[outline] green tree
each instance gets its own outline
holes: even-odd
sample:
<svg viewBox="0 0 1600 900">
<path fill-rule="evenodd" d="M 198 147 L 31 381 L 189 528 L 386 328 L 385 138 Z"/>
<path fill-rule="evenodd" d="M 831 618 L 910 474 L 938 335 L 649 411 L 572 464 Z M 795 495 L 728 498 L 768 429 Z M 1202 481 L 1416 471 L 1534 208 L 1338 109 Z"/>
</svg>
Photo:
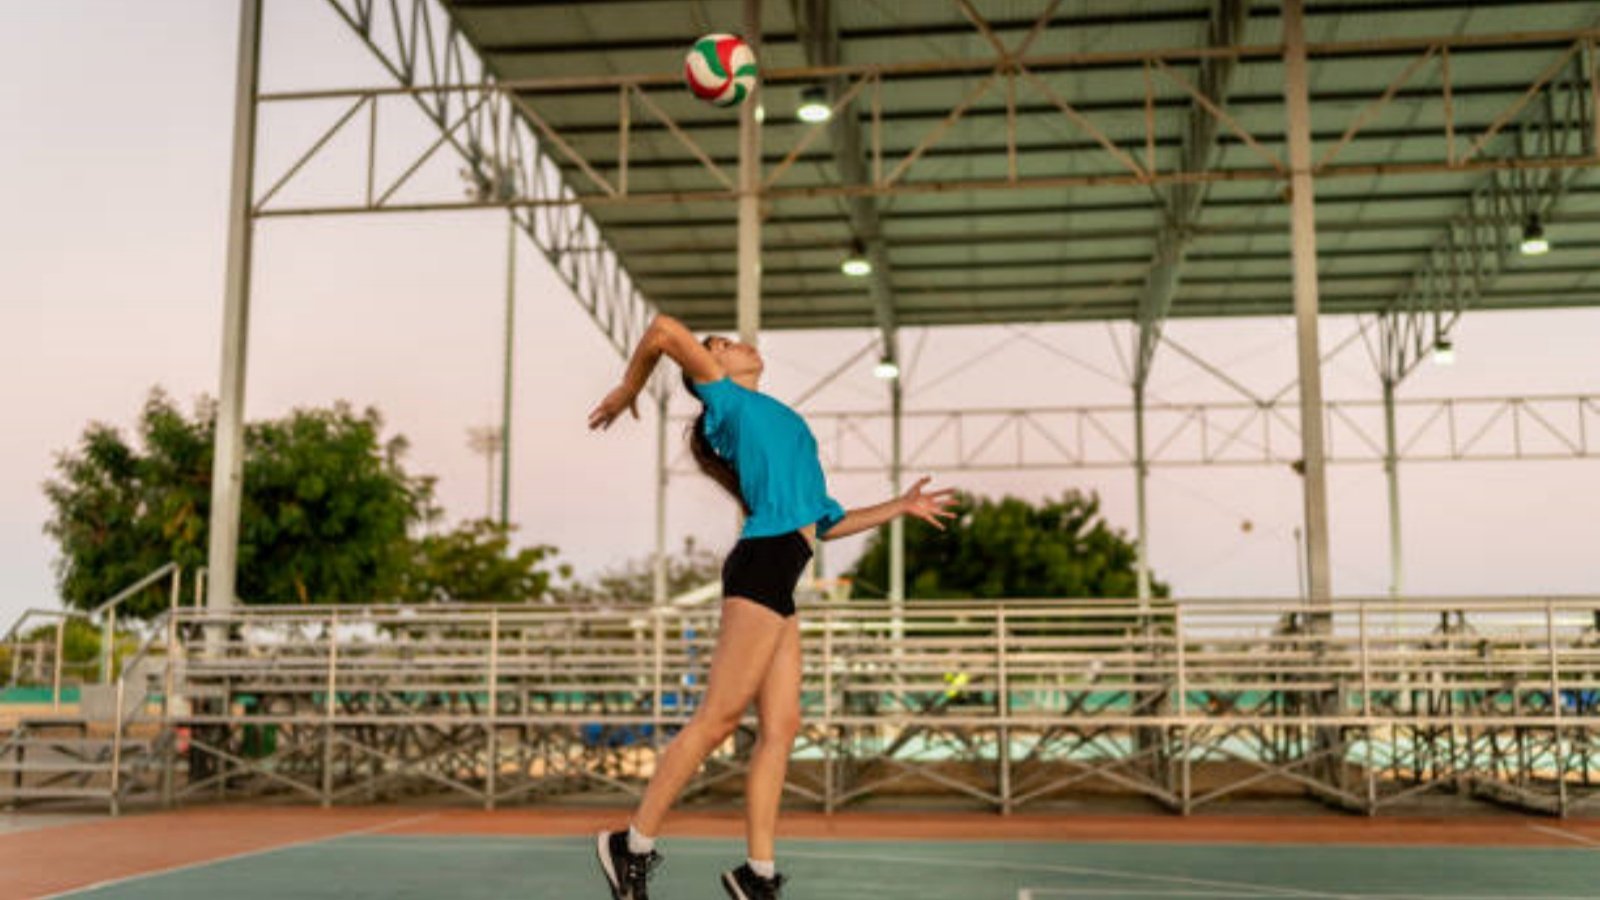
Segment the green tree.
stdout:
<svg viewBox="0 0 1600 900">
<path fill-rule="evenodd" d="M 1070 490 L 1059 500 L 1049 500 L 1037 505 L 1009 496 L 996 501 L 959 492 L 945 529 L 940 531 L 917 519 L 905 521 L 906 595 L 915 598 L 1126 598 L 1136 595 L 1136 547 L 1122 531 L 1111 528 L 1101 514 L 1098 495 Z M 879 529 L 851 572 L 858 596 L 887 596 L 889 546 L 888 529 Z M 1167 585 L 1152 581 L 1152 592 L 1159 597 L 1168 595 Z"/>
<path fill-rule="evenodd" d="M 596 605 L 650 605 L 654 600 L 654 558 L 651 554 L 629 560 L 620 565 L 602 571 L 588 580 L 558 587 L 552 592 L 559 602 Z M 716 554 L 699 546 L 692 536 L 685 538 L 681 552 L 666 555 L 666 592 L 668 597 L 676 596 L 720 578 L 722 560 Z"/>
<path fill-rule="evenodd" d="M 103 633 L 100 625 L 81 618 L 66 618 L 62 631 L 62 655 L 64 676 L 69 683 L 98 680 L 100 676 Z M 18 637 L 17 643 L 27 645 L 43 645 L 50 648 L 46 653 L 53 655 L 57 626 L 54 621 L 33 627 Z M 120 671 L 121 661 L 138 650 L 141 638 L 137 633 L 118 627 L 113 643 L 116 671 Z M 0 668 L 0 680 L 9 677 L 10 670 L 8 665 Z"/>
<path fill-rule="evenodd" d="M 409 475 L 400 462 L 407 445 L 402 437 L 381 440 L 382 419 L 374 408 L 357 413 L 343 403 L 327 409 L 298 409 L 283 418 L 247 425 L 238 563 L 238 596 L 252 603 L 365 602 L 388 599 L 395 594 L 413 557 L 407 530 L 434 513 L 431 478 Z M 215 407 L 204 400 L 187 416 L 161 391 L 152 391 L 137 422 L 137 441 L 129 442 L 118 429 L 97 422 L 88 426 L 75 451 L 59 454 L 55 477 L 43 486 L 54 511 L 44 530 L 58 541 L 57 582 L 62 597 L 69 607 L 90 608 L 169 560 L 194 569 L 206 558 Z M 167 607 L 163 585 L 128 601 L 121 614 L 148 618 Z"/>
<path fill-rule="evenodd" d="M 398 595 L 407 602 L 487 601 L 524 602 L 544 597 L 549 593 L 553 574 L 570 579 L 572 572 L 570 565 L 560 564 L 553 572 L 540 567 L 558 551 L 548 544 L 511 550 L 510 539 L 514 526 L 508 527 L 488 519 L 477 519 L 462 523 L 447 533 L 425 536 L 411 543 L 412 557 Z"/>
</svg>

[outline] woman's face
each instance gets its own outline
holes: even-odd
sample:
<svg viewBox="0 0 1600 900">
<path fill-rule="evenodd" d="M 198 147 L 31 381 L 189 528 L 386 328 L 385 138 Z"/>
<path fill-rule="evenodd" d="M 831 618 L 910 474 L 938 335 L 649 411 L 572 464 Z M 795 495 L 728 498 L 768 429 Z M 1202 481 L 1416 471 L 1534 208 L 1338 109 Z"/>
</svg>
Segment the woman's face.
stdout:
<svg viewBox="0 0 1600 900">
<path fill-rule="evenodd" d="M 756 348 L 748 344 L 719 336 L 713 336 L 705 339 L 705 346 L 729 376 L 734 377 L 751 374 L 759 375 L 764 370 L 764 362 Z"/>
</svg>

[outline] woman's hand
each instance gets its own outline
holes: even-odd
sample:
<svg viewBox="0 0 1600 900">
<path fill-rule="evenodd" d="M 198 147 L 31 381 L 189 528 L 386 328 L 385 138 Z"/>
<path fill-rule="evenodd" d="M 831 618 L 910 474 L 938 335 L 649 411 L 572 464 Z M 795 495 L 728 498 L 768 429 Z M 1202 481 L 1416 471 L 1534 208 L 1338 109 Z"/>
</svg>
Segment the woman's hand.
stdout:
<svg viewBox="0 0 1600 900">
<path fill-rule="evenodd" d="M 635 419 L 640 418 L 637 406 L 637 394 L 625 384 L 614 389 L 606 395 L 589 415 L 588 422 L 590 430 L 607 428 L 625 410 L 630 411 Z"/>
<path fill-rule="evenodd" d="M 946 508 L 954 502 L 954 489 L 948 488 L 924 494 L 921 489 L 932 479 L 926 476 L 917 481 L 900 499 L 903 513 L 922 519 L 942 531 L 944 527 L 939 518 L 953 518 L 955 514 Z"/>
</svg>

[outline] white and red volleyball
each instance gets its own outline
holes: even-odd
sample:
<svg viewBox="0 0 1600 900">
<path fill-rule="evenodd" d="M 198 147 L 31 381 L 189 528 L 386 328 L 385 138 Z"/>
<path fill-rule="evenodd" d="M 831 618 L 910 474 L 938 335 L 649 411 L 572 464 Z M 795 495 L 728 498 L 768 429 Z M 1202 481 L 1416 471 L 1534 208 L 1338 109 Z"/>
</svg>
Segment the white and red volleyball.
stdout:
<svg viewBox="0 0 1600 900">
<path fill-rule="evenodd" d="M 685 63 L 685 78 L 692 92 L 701 99 L 719 106 L 735 106 L 743 102 L 754 91 L 757 75 L 757 63 L 753 52 L 747 43 L 735 34 L 713 33 L 699 38 L 688 52 Z"/>
</svg>

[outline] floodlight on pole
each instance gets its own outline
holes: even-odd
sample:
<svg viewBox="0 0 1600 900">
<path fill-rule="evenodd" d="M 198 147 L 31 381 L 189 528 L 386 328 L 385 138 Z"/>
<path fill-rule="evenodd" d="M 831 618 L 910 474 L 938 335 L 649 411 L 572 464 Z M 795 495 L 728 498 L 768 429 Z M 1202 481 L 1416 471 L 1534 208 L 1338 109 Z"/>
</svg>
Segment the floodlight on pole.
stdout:
<svg viewBox="0 0 1600 900">
<path fill-rule="evenodd" d="M 503 450 L 504 442 L 503 432 L 500 427 L 495 425 L 487 425 L 468 428 L 468 445 L 474 452 L 485 456 L 487 465 L 486 502 L 485 519 L 492 519 L 494 515 L 494 474 L 496 457 Z"/>
<path fill-rule="evenodd" d="M 801 103 L 796 112 L 797 118 L 804 122 L 812 124 L 826 122 L 832 118 L 832 110 L 827 101 L 827 95 L 825 89 L 820 86 L 805 87 L 801 92 Z"/>
<path fill-rule="evenodd" d="M 1537 213 L 1530 215 L 1524 226 L 1520 248 L 1521 254 L 1527 256 L 1542 255 L 1548 253 L 1550 246 L 1544 232 Z"/>
<path fill-rule="evenodd" d="M 899 368 L 897 362 L 890 358 L 884 357 L 874 366 L 874 376 L 879 379 L 890 380 L 898 378 L 899 374 Z"/>
</svg>

